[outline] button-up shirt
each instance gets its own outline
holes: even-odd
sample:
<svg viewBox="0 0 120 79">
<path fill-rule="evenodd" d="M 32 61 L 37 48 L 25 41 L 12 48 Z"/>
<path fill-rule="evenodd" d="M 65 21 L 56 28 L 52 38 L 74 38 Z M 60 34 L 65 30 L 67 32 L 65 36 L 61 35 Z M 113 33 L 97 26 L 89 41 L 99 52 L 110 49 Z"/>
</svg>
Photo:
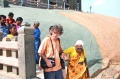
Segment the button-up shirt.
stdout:
<svg viewBox="0 0 120 79">
<path fill-rule="evenodd" d="M 8 33 L 9 35 L 9 30 L 7 25 L 4 27 L 0 25 L 0 30 L 3 34 L 3 37 L 7 36 Z"/>
</svg>

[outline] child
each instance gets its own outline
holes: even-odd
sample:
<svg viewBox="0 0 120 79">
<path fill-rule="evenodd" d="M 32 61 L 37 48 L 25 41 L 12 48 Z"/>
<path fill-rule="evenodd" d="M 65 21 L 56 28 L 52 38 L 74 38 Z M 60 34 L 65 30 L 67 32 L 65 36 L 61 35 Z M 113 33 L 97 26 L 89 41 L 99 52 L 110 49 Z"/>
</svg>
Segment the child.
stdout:
<svg viewBox="0 0 120 79">
<path fill-rule="evenodd" d="M 14 36 L 18 36 L 17 35 L 16 25 L 14 24 L 10 24 L 9 27 L 10 34 L 7 35 L 8 39 L 9 37 L 11 41 L 14 37 Z"/>
<path fill-rule="evenodd" d="M 9 11 L 8 18 L 6 18 L 6 23 L 7 25 L 15 23 L 15 20 L 13 19 L 14 15 L 11 11 L 10 13 Z"/>
</svg>

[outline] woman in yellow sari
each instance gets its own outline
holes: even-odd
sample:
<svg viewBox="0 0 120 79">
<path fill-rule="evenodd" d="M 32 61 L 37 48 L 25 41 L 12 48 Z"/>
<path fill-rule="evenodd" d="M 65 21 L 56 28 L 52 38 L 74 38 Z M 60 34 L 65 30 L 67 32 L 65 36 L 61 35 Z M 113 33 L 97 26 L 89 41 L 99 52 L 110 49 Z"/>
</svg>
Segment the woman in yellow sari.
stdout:
<svg viewBox="0 0 120 79">
<path fill-rule="evenodd" d="M 88 79 L 89 78 L 89 74 L 87 65 L 86 60 L 86 53 L 84 49 L 83 50 L 83 45 L 84 43 L 80 40 L 78 40 L 75 45 L 74 47 L 71 47 L 65 50 L 64 49 L 63 58 L 66 60 L 68 60 L 68 66 L 66 79 Z M 69 58 L 67 58 L 67 56 L 65 55 L 69 54 Z"/>
</svg>

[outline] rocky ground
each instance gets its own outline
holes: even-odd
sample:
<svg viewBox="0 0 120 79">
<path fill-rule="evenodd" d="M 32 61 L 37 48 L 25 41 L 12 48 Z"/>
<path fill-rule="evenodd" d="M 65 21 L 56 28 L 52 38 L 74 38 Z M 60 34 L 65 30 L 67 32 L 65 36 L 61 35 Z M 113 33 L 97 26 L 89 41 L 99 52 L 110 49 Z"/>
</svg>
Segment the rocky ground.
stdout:
<svg viewBox="0 0 120 79">
<path fill-rule="evenodd" d="M 73 21 L 77 22 L 77 23 L 82 25 L 86 28 L 92 33 L 96 40 L 99 46 L 99 48 L 103 58 L 103 65 L 102 63 L 103 68 L 96 71 L 91 77 L 97 79 L 120 79 L 120 32 L 119 34 L 120 28 L 120 18 L 115 18 L 108 16 L 101 15 L 97 14 L 93 14 L 92 12 L 92 14 L 88 13 L 78 12 L 74 11 L 76 12 L 61 12 L 59 13 L 65 16 Z"/>
</svg>

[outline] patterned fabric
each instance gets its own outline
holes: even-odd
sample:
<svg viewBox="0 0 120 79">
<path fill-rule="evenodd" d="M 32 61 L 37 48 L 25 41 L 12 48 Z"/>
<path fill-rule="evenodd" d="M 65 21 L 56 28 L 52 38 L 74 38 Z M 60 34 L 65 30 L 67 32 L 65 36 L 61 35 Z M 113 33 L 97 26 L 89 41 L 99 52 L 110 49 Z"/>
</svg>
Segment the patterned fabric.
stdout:
<svg viewBox="0 0 120 79">
<path fill-rule="evenodd" d="M 88 76 L 86 70 L 88 70 L 86 69 L 85 63 L 84 61 L 86 56 L 85 55 L 87 55 L 85 54 L 85 50 L 80 54 L 75 51 L 75 47 L 68 48 L 67 50 L 64 51 L 64 53 L 68 53 L 70 55 L 70 60 L 68 64 L 68 69 L 67 69 L 67 76 L 66 76 L 66 79 L 88 79 Z M 72 50 L 72 51 L 69 51 L 69 50 Z M 74 54 L 72 54 L 73 52 Z M 76 53 L 75 52 L 76 52 Z M 72 55 L 71 54 L 72 54 Z"/>
</svg>

